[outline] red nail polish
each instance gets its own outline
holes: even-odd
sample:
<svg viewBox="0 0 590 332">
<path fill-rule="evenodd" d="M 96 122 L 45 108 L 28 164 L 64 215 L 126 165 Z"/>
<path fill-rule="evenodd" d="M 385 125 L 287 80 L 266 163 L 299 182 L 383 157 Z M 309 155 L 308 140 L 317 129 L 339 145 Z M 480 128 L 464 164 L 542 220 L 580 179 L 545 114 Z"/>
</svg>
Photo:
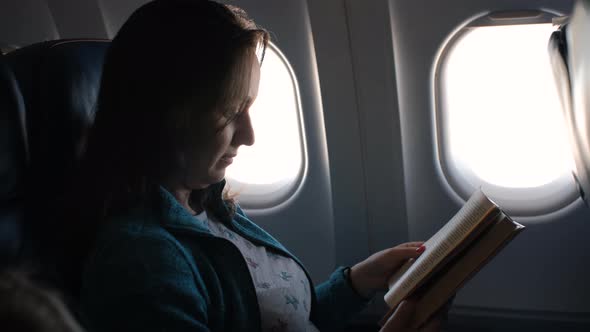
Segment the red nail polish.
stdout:
<svg viewBox="0 0 590 332">
<path fill-rule="evenodd" d="M 426 247 L 423 245 L 422 245 L 416 249 L 417 254 L 418 253 L 421 253 L 425 251 Z"/>
</svg>

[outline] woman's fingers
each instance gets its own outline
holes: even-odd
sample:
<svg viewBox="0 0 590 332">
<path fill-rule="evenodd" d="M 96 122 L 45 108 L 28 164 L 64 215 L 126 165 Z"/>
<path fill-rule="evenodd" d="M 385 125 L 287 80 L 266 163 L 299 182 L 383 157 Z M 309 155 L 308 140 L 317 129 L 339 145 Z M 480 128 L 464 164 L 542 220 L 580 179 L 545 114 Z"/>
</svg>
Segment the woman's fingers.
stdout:
<svg viewBox="0 0 590 332">
<path fill-rule="evenodd" d="M 415 247 L 413 246 L 403 247 L 397 246 L 399 247 L 395 247 L 385 250 L 383 257 L 387 264 L 392 267 L 411 258 L 417 258 L 424 251 L 417 250 L 420 246 Z"/>
<path fill-rule="evenodd" d="M 396 248 L 407 248 L 405 247 L 415 248 L 419 247 L 425 243 L 422 241 L 416 241 L 414 242 L 409 242 L 401 244 L 395 247 Z"/>
<path fill-rule="evenodd" d="M 349 276 L 356 291 L 360 294 L 366 297 L 372 296 L 376 290 L 387 289 L 387 281 L 402 265 L 402 264 L 410 259 L 415 259 L 424 251 L 423 242 L 408 242 L 391 248 L 380 251 L 372 255 L 363 261 L 356 264 L 351 268 Z"/>
</svg>

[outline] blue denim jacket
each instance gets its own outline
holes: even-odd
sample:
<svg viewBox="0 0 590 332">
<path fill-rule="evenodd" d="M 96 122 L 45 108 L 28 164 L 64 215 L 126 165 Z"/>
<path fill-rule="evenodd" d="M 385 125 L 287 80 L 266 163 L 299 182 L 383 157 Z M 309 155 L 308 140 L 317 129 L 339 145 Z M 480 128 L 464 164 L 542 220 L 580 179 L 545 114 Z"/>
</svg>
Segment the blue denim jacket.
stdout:
<svg viewBox="0 0 590 332">
<path fill-rule="evenodd" d="M 193 218 L 166 189 L 160 188 L 161 203 L 158 209 L 141 207 L 106 222 L 99 233 L 94 251 L 86 264 L 82 290 L 82 308 L 91 330 L 95 332 L 134 331 L 151 332 L 172 331 L 176 332 L 221 331 L 261 331 L 260 314 L 254 286 L 244 258 L 236 247 L 226 239 L 215 237 L 206 229 L 194 222 Z M 366 304 L 366 300 L 358 296 L 348 283 L 341 266 L 331 276 L 329 280 L 317 286 L 312 294 L 311 321 L 322 331 L 338 330 L 353 314 L 361 310 Z M 216 216 L 228 227 L 253 243 L 271 248 L 295 260 L 305 270 L 302 264 L 276 240 L 248 219 L 240 208 L 232 219 L 220 197 L 225 181 L 215 185 L 213 193 L 220 200 L 215 204 Z"/>
</svg>

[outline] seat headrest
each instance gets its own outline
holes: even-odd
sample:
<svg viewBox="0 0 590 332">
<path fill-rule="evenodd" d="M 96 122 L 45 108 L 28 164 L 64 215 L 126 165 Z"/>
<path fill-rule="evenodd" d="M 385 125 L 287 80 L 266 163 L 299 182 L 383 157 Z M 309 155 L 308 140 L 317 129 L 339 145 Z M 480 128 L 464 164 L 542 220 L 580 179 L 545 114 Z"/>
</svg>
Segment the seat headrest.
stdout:
<svg viewBox="0 0 590 332">
<path fill-rule="evenodd" d="M 24 194 L 24 175 L 26 168 L 26 141 L 24 127 L 24 104 L 14 76 L 1 57 L 0 60 L 0 266 L 11 263 L 16 259 L 21 245 L 22 222 L 22 201 Z"/>
<path fill-rule="evenodd" d="M 7 67 L 2 58 L 0 58 L 0 198 L 3 200 L 16 197 L 22 189 L 23 174 L 26 166 L 26 136 L 24 126 L 24 103 L 13 74 L 11 70 Z"/>
<path fill-rule="evenodd" d="M 73 168 L 79 155 L 87 130 L 92 123 L 94 107 L 98 93 L 104 58 L 109 41 L 105 40 L 62 40 L 40 43 L 25 47 L 5 55 L 6 59 L 14 73 L 24 99 L 27 119 L 28 139 L 32 172 L 35 177 L 42 174 L 36 181 L 35 186 L 61 187 Z"/>
<path fill-rule="evenodd" d="M 2 93 L 7 93 L 14 98 L 0 101 L 15 104 L 25 111 L 24 122 L 27 152 L 26 157 L 13 165 L 13 158 L 8 162 L 1 163 L 9 172 L 2 171 L 7 179 L 0 188 L 1 195 L 10 194 L 20 185 L 13 182 L 20 181 L 22 171 L 26 170 L 22 187 L 23 194 L 10 201 L 3 199 L 6 209 L 0 217 L 6 217 L 8 227 L 16 227 L 14 234 L 9 234 L 0 223 L 0 234 L 7 234 L 8 240 L 15 239 L 19 260 L 38 260 L 50 263 L 52 259 L 45 259 L 56 255 L 52 250 L 56 245 L 55 240 L 60 228 L 55 216 L 55 199 L 63 196 L 70 182 L 89 128 L 93 120 L 94 106 L 97 98 L 105 53 L 110 42 L 106 40 L 59 40 L 34 44 L 14 51 L 2 56 L 7 68 L 1 75 L 12 72 L 13 76 L 1 81 L 9 88 L 2 88 Z M 16 139 L 4 140 L 4 134 L 11 137 L 19 134 L 12 132 L 19 128 L 2 119 L 0 131 L 2 149 L 0 157 L 10 156 Z M 4 124 L 10 129 L 4 131 Z"/>
</svg>

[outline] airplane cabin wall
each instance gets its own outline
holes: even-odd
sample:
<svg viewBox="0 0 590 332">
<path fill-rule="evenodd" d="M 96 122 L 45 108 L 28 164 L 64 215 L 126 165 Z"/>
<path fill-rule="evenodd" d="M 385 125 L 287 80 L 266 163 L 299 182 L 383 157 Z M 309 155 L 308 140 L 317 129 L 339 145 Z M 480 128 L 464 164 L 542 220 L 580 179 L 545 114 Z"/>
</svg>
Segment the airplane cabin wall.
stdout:
<svg viewBox="0 0 590 332">
<path fill-rule="evenodd" d="M 390 4 L 400 113 L 408 223 L 410 238 L 428 238 L 461 207 L 439 173 L 433 123 L 432 72 L 437 53 L 447 37 L 458 27 L 474 16 L 496 10 L 548 9 L 564 13 L 571 12 L 573 1 L 553 0 L 505 1 L 491 0 L 467 1 L 391 0 Z M 514 218 L 527 226 L 526 230 L 461 290 L 454 302 L 456 309 L 468 315 L 527 318 L 546 321 L 572 321 L 589 323 L 590 311 L 589 289 L 590 271 L 590 245 L 586 238 L 590 232 L 590 210 L 582 206 L 579 200 L 562 211 L 540 217 Z"/>
<path fill-rule="evenodd" d="M 370 254 L 408 240 L 405 206 L 399 122 L 390 25 L 386 1 L 325 0 L 321 1 L 308 1 L 317 56 L 326 124 L 334 207 L 337 262 L 341 264 L 353 264 L 365 258 Z"/>
<path fill-rule="evenodd" d="M 39 41 L 56 39 L 59 35 L 51 12 L 45 0 L 28 0 L 12 1 L 4 0 L 2 3 L 2 9 L 0 12 L 0 45 L 11 45 L 18 46 L 27 45 Z"/>
<path fill-rule="evenodd" d="M 101 11 L 99 7 L 100 3 L 95 0 L 78 0 L 74 1 L 68 0 L 46 0 L 55 22 L 61 39 L 70 38 L 99 38 L 103 39 L 108 37 Z"/>
<path fill-rule="evenodd" d="M 67 38 L 107 38 L 107 34 L 99 8 L 96 0 L 79 0 L 75 1 L 63 0 L 25 0 L 13 1 L 3 0 L 2 5 L 2 11 L 0 11 L 0 45 L 6 45 L 23 46 L 42 41 Z"/>
</svg>

